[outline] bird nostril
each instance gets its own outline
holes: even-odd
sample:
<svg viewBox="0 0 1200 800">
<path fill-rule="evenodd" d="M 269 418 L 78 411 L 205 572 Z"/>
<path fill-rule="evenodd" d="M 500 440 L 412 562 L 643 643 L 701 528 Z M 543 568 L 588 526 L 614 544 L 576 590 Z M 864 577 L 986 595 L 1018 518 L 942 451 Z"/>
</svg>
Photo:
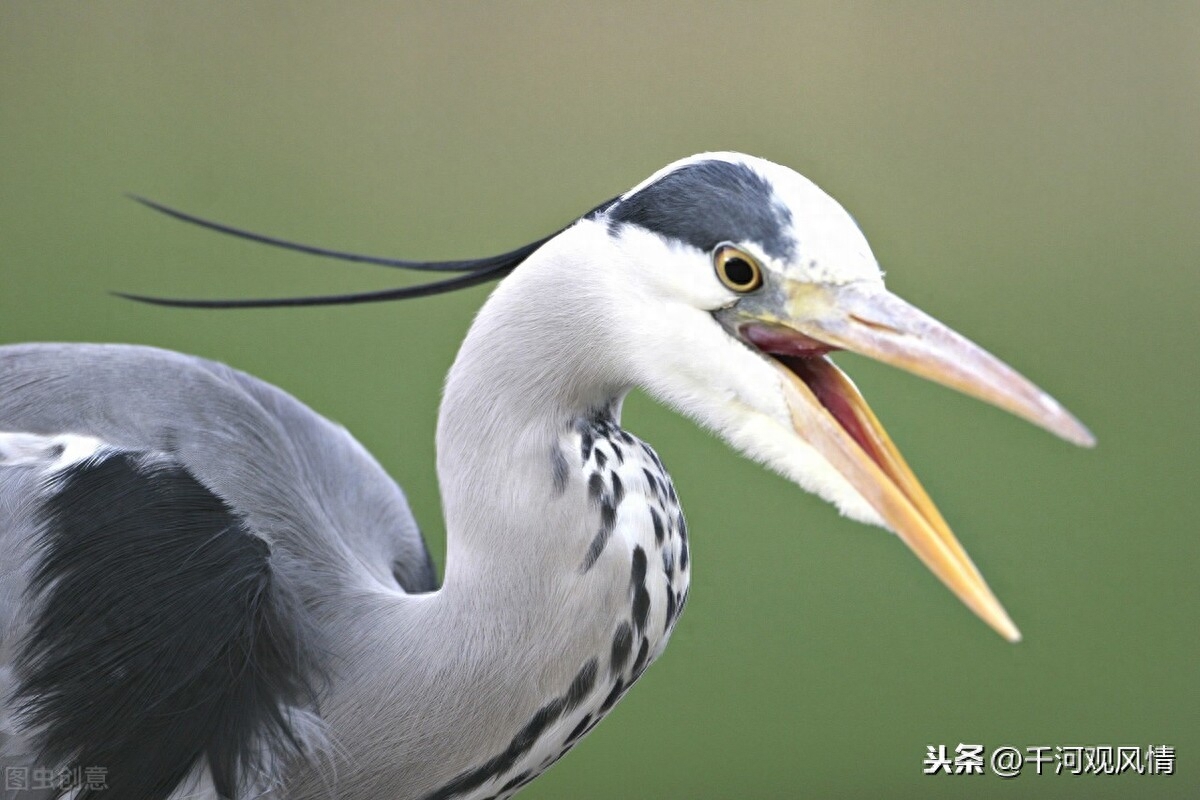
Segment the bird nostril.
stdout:
<svg viewBox="0 0 1200 800">
<path fill-rule="evenodd" d="M 848 315 L 851 320 L 864 326 L 883 332 L 898 335 L 905 334 L 901 330 L 880 322 L 864 318 L 852 313 Z"/>
</svg>

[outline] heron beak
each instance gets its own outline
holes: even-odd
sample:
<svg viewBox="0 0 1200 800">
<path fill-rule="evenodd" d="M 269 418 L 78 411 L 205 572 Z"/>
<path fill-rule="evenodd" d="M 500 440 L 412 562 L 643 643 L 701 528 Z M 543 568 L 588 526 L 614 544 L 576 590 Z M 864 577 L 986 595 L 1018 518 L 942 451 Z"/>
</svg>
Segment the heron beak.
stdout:
<svg viewBox="0 0 1200 800">
<path fill-rule="evenodd" d="M 747 309 L 738 329 L 743 339 L 773 359 L 783 378 L 784 390 L 794 429 L 844 477 L 912 551 L 967 606 L 1009 642 L 1020 641 L 1019 632 L 851 380 L 825 356 L 830 350 L 847 349 L 907 370 L 1010 411 L 1078 445 L 1091 446 L 1095 440 L 1089 431 L 1058 403 L 1018 373 L 981 348 L 879 286 L 856 284 L 833 286 L 796 283 L 786 286 L 786 310 L 782 315 Z"/>
</svg>

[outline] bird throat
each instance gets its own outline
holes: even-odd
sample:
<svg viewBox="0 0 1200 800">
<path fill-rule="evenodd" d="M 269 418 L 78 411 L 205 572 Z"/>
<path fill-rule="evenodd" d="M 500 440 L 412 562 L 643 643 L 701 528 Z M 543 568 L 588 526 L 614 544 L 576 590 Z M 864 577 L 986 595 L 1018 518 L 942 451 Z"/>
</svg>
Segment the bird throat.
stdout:
<svg viewBox="0 0 1200 800">
<path fill-rule="evenodd" d="M 587 539 L 579 544 L 573 581 L 598 588 L 596 616 L 611 618 L 607 636 L 596 642 L 571 679 L 550 696 L 511 737 L 508 745 L 425 796 L 424 800 L 475 800 L 479 798 L 508 799 L 564 755 L 609 712 L 663 650 L 687 600 L 690 572 L 690 556 L 686 525 L 670 478 L 652 448 L 621 428 L 610 411 L 580 416 L 563 435 L 549 469 L 557 493 L 568 492 L 582 480 Z"/>
</svg>

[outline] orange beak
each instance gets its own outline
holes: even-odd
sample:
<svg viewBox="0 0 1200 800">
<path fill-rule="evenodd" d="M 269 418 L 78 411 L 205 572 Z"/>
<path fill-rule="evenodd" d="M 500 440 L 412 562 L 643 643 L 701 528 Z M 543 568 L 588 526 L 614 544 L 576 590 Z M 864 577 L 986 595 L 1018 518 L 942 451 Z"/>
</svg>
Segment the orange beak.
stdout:
<svg viewBox="0 0 1200 800">
<path fill-rule="evenodd" d="M 846 348 L 956 389 L 1014 413 L 1081 447 L 1096 443 L 1091 433 L 1055 400 L 994 356 L 879 286 L 861 283 L 836 286 L 794 283 L 787 286 L 786 316 L 759 315 L 738 325 L 740 336 L 773 359 L 783 379 L 784 390 L 794 430 L 823 456 L 868 503 L 920 560 L 979 617 L 1012 643 L 1022 635 L 982 577 L 854 384 L 824 353 Z"/>
</svg>

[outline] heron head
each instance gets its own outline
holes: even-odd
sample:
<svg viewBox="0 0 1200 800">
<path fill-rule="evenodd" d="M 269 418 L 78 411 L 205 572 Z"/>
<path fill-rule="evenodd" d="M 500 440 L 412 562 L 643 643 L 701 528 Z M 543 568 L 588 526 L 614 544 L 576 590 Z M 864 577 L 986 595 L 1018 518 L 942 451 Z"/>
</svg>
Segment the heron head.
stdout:
<svg viewBox="0 0 1200 800">
<path fill-rule="evenodd" d="M 504 254 L 466 261 L 422 262 L 345 253 L 284 240 L 205 220 L 140 197 L 135 200 L 180 220 L 257 242 L 325 257 L 458 275 L 412 286 L 342 295 L 226 300 L 193 300 L 124 295 L 147 303 L 198 308 L 251 308 L 375 302 L 438 294 L 508 276 L 485 306 L 467 338 L 481 341 L 474 356 L 507 370 L 524 406 L 529 375 L 554 374 L 565 407 L 610 400 L 635 384 L 711 429 L 737 449 L 835 505 L 847 516 L 893 530 L 972 611 L 1013 642 L 1020 635 L 857 389 L 829 357 L 838 350 L 853 351 L 928 378 L 1008 410 L 1075 444 L 1090 446 L 1095 440 L 1084 426 L 1047 394 L 987 352 L 886 290 L 877 261 L 857 224 L 841 206 L 811 182 L 788 168 L 737 153 L 706 153 L 670 164 L 628 192 L 601 205 L 561 231 Z M 497 349 L 507 334 L 509 353 Z"/>
<path fill-rule="evenodd" d="M 620 254 L 613 268 L 639 301 L 625 305 L 626 352 L 636 354 L 635 380 L 653 394 L 714 430 L 734 447 L 836 505 L 845 515 L 893 530 L 962 601 L 1003 636 L 1015 642 L 1021 636 L 856 388 L 830 357 L 839 349 L 857 352 L 959 390 L 1014 413 L 1078 445 L 1092 445 L 1092 435 L 1057 402 L 998 359 L 885 289 L 881 271 L 859 226 L 841 206 L 810 181 L 785 167 L 737 153 L 702 154 L 668 166 L 594 215 Z"/>
</svg>

